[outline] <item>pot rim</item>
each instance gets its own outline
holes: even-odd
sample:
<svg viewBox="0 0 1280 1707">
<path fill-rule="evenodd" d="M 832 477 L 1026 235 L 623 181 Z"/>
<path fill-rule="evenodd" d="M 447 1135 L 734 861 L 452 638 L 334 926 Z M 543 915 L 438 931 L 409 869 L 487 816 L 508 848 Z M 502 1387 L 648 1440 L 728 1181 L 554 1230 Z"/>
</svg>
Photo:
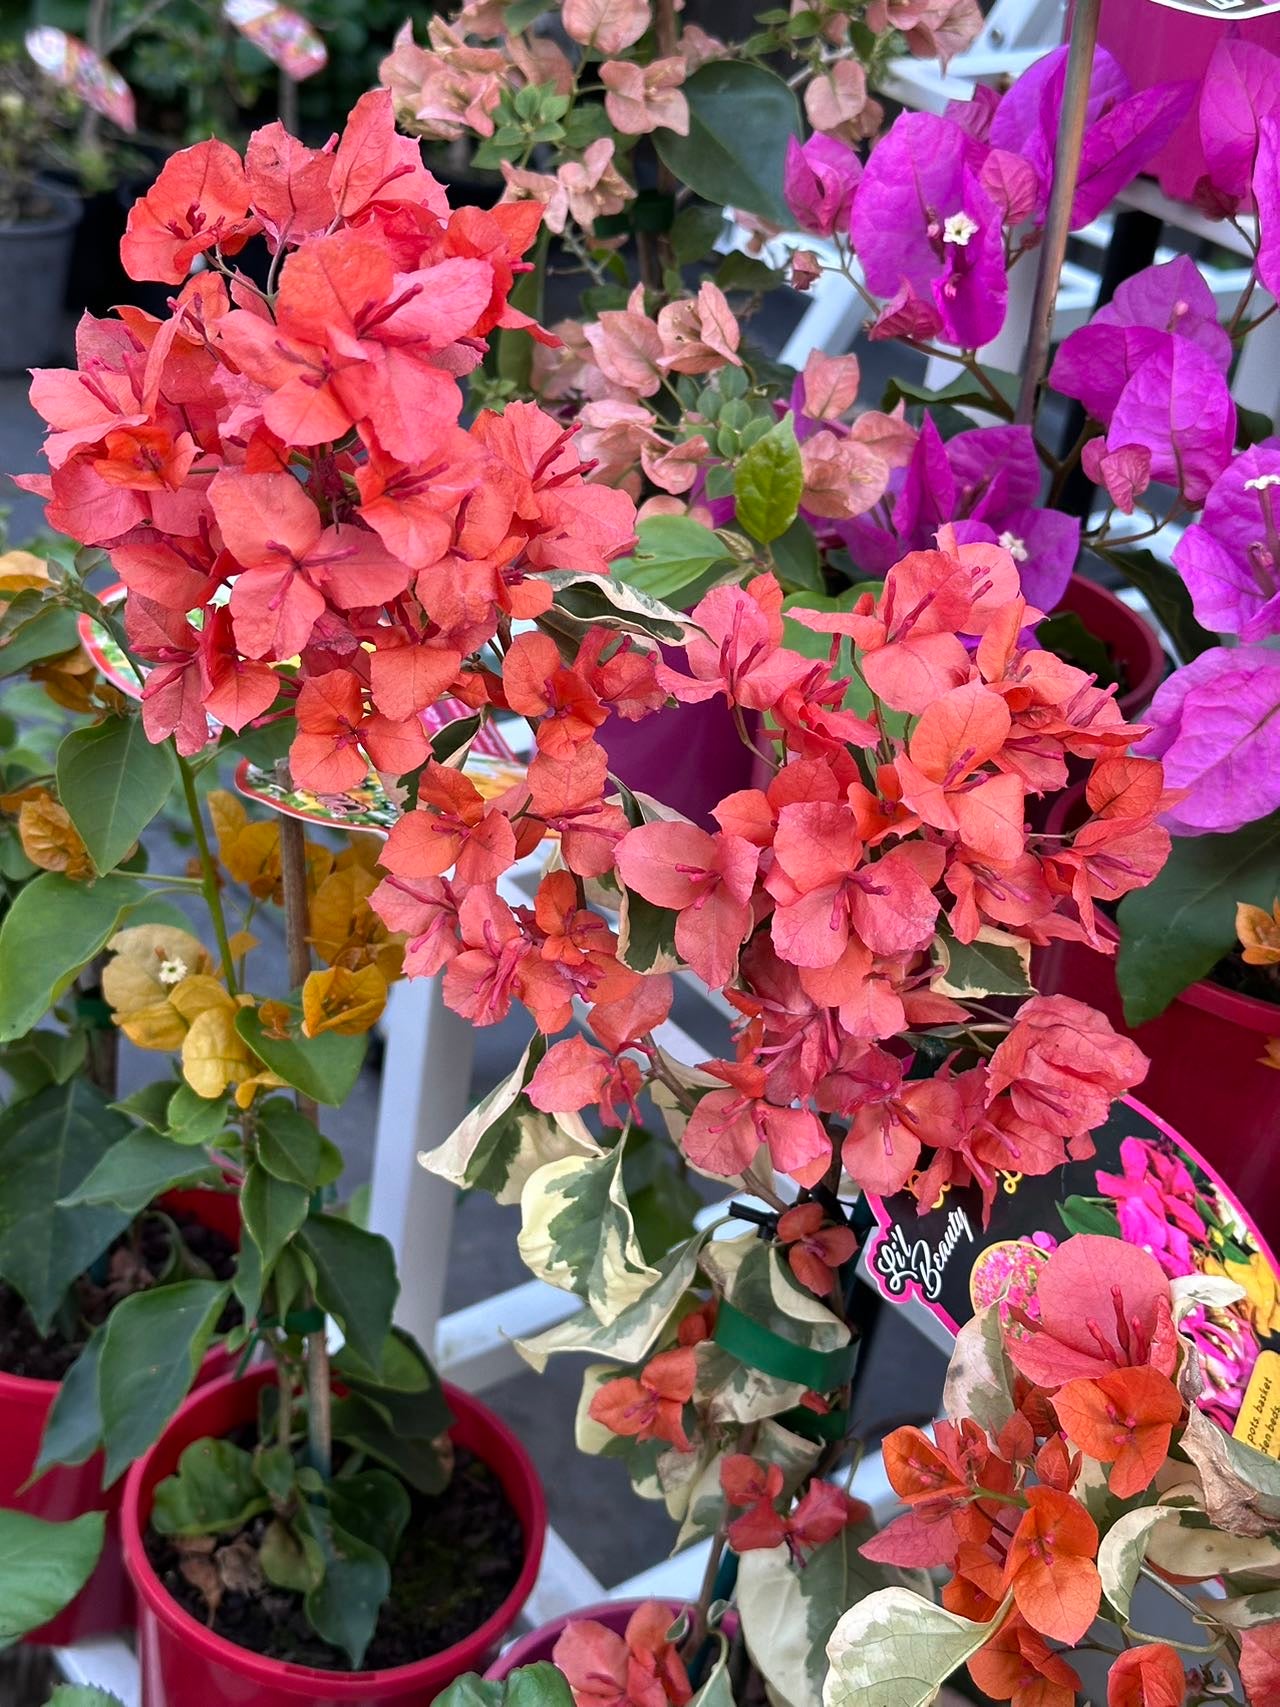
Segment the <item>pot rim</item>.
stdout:
<svg viewBox="0 0 1280 1707">
<path fill-rule="evenodd" d="M 1246 1030 L 1266 1036 L 1280 1036 L 1280 1005 L 1246 993 L 1229 989 L 1206 978 L 1193 982 L 1175 995 L 1172 1001 L 1182 1002 Z M 1067 826 L 1073 809 L 1084 796 L 1085 784 L 1077 783 L 1063 792 L 1055 801 L 1046 818 L 1046 832 L 1061 833 Z M 1118 945 L 1120 934 L 1113 921 L 1103 912 L 1095 914 L 1099 934 Z M 1158 1024 L 1166 1009 L 1132 1030 L 1139 1033 L 1147 1025 Z"/>
<path fill-rule="evenodd" d="M 372 1686 L 384 1692 L 428 1678 L 450 1654 L 465 1646 L 479 1663 L 512 1624 L 533 1589 L 540 1565 L 547 1526 L 546 1496 L 528 1450 L 506 1423 L 478 1399 L 447 1381 L 440 1384 L 455 1418 L 455 1427 L 469 1418 L 481 1422 L 501 1440 L 501 1464 L 509 1464 L 526 1487 L 531 1518 L 524 1532 L 524 1559 L 514 1586 L 496 1610 L 465 1639 L 420 1660 L 379 1670 L 338 1671 L 277 1660 L 236 1644 L 199 1623 L 168 1593 L 151 1565 L 142 1540 L 143 1481 L 157 1447 L 194 1407 L 208 1404 L 233 1387 L 258 1387 L 275 1380 L 275 1367 L 268 1362 L 242 1375 L 231 1374 L 192 1393 L 166 1425 L 158 1441 L 129 1467 L 120 1515 L 125 1568 L 139 1598 L 164 1625 L 208 1661 L 221 1664 L 265 1688 L 293 1681 L 313 1686 L 334 1702 L 365 1700 Z M 483 1455 L 488 1466 L 497 1472 L 502 1466 Z"/>
<path fill-rule="evenodd" d="M 1132 633 L 1140 637 L 1146 657 L 1145 662 L 1127 654 L 1128 662 L 1142 662 L 1142 675 L 1117 697 L 1117 702 L 1131 714 L 1139 714 L 1150 702 L 1166 673 L 1166 661 L 1159 637 L 1150 623 L 1106 586 L 1077 569 L 1071 575 L 1067 589 L 1057 607 L 1059 611 L 1075 611 L 1087 625 L 1088 614 L 1073 603 L 1073 593 L 1082 586 L 1085 590 L 1083 604 L 1094 604 L 1096 614 L 1104 610 Z M 1100 634 L 1096 637 L 1107 643 L 1108 636 Z"/>
<path fill-rule="evenodd" d="M 80 198 L 56 183 L 44 177 L 39 177 L 34 181 L 39 190 L 54 206 L 53 212 L 45 217 L 13 223 L 0 222 L 0 240 L 20 240 L 26 237 L 52 235 L 75 229 L 81 220 L 83 208 Z"/>
</svg>

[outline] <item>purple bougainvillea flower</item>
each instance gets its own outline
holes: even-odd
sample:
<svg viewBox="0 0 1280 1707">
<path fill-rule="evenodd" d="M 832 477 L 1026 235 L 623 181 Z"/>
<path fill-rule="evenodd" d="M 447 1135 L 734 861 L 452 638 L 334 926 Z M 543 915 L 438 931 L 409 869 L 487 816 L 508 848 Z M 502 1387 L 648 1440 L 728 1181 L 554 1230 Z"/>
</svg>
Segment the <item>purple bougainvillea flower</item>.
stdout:
<svg viewBox="0 0 1280 1707">
<path fill-rule="evenodd" d="M 1192 82 L 1157 85 L 1133 94 L 1128 79 L 1111 55 L 1101 48 L 1095 56 L 1077 187 L 1070 220 L 1074 230 L 1094 220 L 1168 140 L 1189 109 L 1196 89 Z M 991 145 L 1023 156 L 1035 170 L 1040 184 L 1035 214 L 1042 218 L 1052 182 L 1054 149 L 1060 123 L 1067 54 L 1065 45 L 1036 62 L 1007 92 L 987 134 Z"/>
<path fill-rule="evenodd" d="M 1204 73 L 1198 112 L 1199 133 L 1207 170 L 1208 187 L 1215 211 L 1230 212 L 1249 202 L 1262 118 L 1280 110 L 1280 56 L 1253 42 L 1224 35 L 1215 48 Z M 1203 188 L 1197 187 L 1198 200 L 1208 199 Z"/>
<path fill-rule="evenodd" d="M 870 515 L 841 526 L 841 533 L 861 573 L 880 576 L 907 551 L 932 548 L 939 527 L 954 522 L 960 543 L 981 541 L 1002 544 L 1016 558 L 1027 602 L 1041 611 L 1054 610 L 1064 592 L 1079 550 L 1079 519 L 1039 507 L 1042 478 L 1030 428 L 1004 425 L 972 429 L 944 442 L 927 414 L 907 468 L 891 477 L 892 528 Z"/>
<path fill-rule="evenodd" d="M 1162 819 L 1175 834 L 1191 835 L 1231 831 L 1280 809 L 1280 652 L 1256 645 L 1209 649 L 1163 682 L 1144 718 L 1152 729 L 1133 751 L 1163 760 L 1166 786 L 1188 792 Z"/>
<path fill-rule="evenodd" d="M 1188 528 L 1173 550 L 1173 560 L 1189 590 L 1198 622 L 1214 631 L 1238 635 L 1245 642 L 1259 641 L 1280 632 L 1280 440 L 1272 439 L 1237 456 L 1211 487 L 1200 521 Z"/>
<path fill-rule="evenodd" d="M 1060 344 L 1051 373 L 1051 385 L 1065 395 L 1078 399 L 1093 417 L 1109 425 L 1123 388 L 1141 364 L 1159 349 L 1163 332 L 1187 338 L 1201 347 L 1225 376 L 1233 356 L 1230 338 L 1218 322 L 1216 302 L 1207 283 L 1192 260 L 1182 255 L 1170 262 L 1144 269 L 1119 286 L 1113 299 L 1096 312 L 1089 324 L 1074 331 Z"/>
<path fill-rule="evenodd" d="M 1260 121 L 1257 157 L 1253 177 L 1253 193 L 1259 219 L 1259 247 L 1256 264 L 1259 278 L 1274 297 L 1280 292 L 1280 115 L 1269 115 Z"/>
<path fill-rule="evenodd" d="M 1176 486 L 1190 505 L 1199 505 L 1230 460 L 1235 437 L 1236 414 L 1225 377 L 1211 357 L 1197 343 L 1166 332 L 1125 383 L 1113 412 L 1106 440 L 1109 452 L 1127 446 L 1145 446 L 1151 453 L 1150 478 Z"/>
<path fill-rule="evenodd" d="M 1005 320 L 1007 289 L 1001 209 L 981 185 L 981 170 L 987 149 L 957 125 L 933 113 L 907 113 L 900 116 L 872 152 L 853 201 L 851 226 L 854 245 L 870 290 L 883 297 L 894 297 L 906 285 L 912 295 L 934 303 L 946 341 L 970 349 L 994 339 Z"/>
<path fill-rule="evenodd" d="M 837 231 L 846 231 L 854 194 L 862 175 L 862 163 L 856 152 L 837 138 L 816 132 L 802 146 L 794 137 L 789 138 L 784 169 L 784 196 L 799 227 L 806 232 L 826 237 Z"/>
</svg>

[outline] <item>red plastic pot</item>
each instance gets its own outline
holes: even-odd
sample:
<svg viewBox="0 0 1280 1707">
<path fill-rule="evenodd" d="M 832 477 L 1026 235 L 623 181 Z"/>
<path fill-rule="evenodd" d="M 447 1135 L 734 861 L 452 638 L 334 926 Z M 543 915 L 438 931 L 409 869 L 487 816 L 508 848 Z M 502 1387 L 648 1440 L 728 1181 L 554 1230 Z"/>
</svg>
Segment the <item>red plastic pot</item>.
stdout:
<svg viewBox="0 0 1280 1707">
<path fill-rule="evenodd" d="M 1233 22 L 1228 13 L 1219 18 L 1164 8 L 1153 14 L 1149 0 L 1104 0 L 1100 14 L 1099 43 L 1116 58 L 1136 91 L 1161 83 L 1201 79 L 1217 43 L 1230 33 L 1280 52 L 1280 18 L 1273 16 Z M 1197 101 L 1193 101 L 1189 112 L 1165 146 L 1144 170 L 1158 179 L 1166 194 L 1189 202 L 1206 167 L 1200 140 Z"/>
<path fill-rule="evenodd" d="M 256 1419 L 259 1389 L 276 1378 L 274 1368 L 266 1365 L 242 1377 L 222 1379 L 193 1394 L 167 1426 L 156 1445 L 129 1469 L 122 1510 L 124 1561 L 138 1599 L 138 1650 L 142 1675 L 142 1707 L 325 1707 L 357 1701 L 367 1707 L 426 1707 L 456 1676 L 485 1667 L 516 1619 L 536 1580 L 547 1526 L 544 1492 L 530 1457 L 510 1429 L 482 1403 L 446 1382 L 444 1392 L 455 1418 L 450 1437 L 482 1458 L 495 1472 L 521 1523 L 526 1552 L 517 1582 L 498 1610 L 465 1640 L 428 1659 L 380 1671 L 340 1672 L 275 1661 L 232 1643 L 193 1619 L 169 1594 L 150 1564 L 143 1541 L 156 1485 L 174 1471 L 183 1448 L 204 1436 L 220 1437 Z"/>
<path fill-rule="evenodd" d="M 623 1635 L 630 1617 L 645 1602 L 637 1597 L 595 1604 L 554 1619 L 520 1638 L 506 1649 L 484 1674 L 486 1680 L 501 1681 L 517 1668 L 551 1660 L 557 1640 L 569 1624 L 592 1619 L 619 1635 Z M 733 1639 L 738 1629 L 738 1615 L 731 1611 L 725 1618 L 722 1626 L 727 1636 Z M 680 1609 L 674 1603 L 665 1601 L 674 1623 Z"/>
<path fill-rule="evenodd" d="M 1109 654 L 1120 665 L 1128 687 L 1117 696 L 1117 705 L 1126 721 L 1135 721 L 1148 706 L 1168 667 L 1158 637 L 1150 625 L 1106 587 L 1083 575 L 1074 574 L 1055 613 L 1072 613 L 1079 617 L 1087 630 L 1105 645 Z"/>
<path fill-rule="evenodd" d="M 1275 1158 L 1280 1151 L 1280 1074 L 1261 1063 L 1268 1039 L 1280 1037 L 1280 1006 L 1202 980 L 1186 988 L 1160 1016 L 1136 1028 L 1125 1025 L 1113 958 L 1074 942 L 1056 942 L 1038 953 L 1034 981 L 1041 993 L 1069 995 L 1102 1011 L 1117 1029 L 1132 1037 L 1150 1060 L 1149 1074 L 1137 1089 L 1142 1101 L 1176 1128 L 1224 1178 L 1274 1249 L 1280 1240 L 1280 1203 Z M 1047 829 L 1061 835 L 1080 812 L 1080 795 L 1073 790 L 1056 801 Z M 1100 915 L 1100 932 L 1118 942 L 1118 932 Z"/>
<path fill-rule="evenodd" d="M 107 1513 L 104 1547 L 96 1568 L 82 1591 L 55 1619 L 24 1638 L 32 1644 L 59 1645 L 121 1629 L 132 1622 L 135 1601 L 121 1562 L 119 1511 L 124 1487 L 122 1478 L 105 1491 L 102 1487 L 103 1459 L 99 1452 L 81 1466 L 54 1466 L 29 1488 L 20 1492 L 34 1468 L 47 1418 L 59 1390 L 60 1383 L 0 1373 L 0 1410 L 5 1422 L 0 1437 L 0 1506 L 19 1509 L 50 1521 L 64 1521 L 94 1510 Z M 237 1246 L 239 1242 L 239 1203 L 233 1195 L 196 1189 L 172 1192 L 161 1200 L 161 1206 L 190 1214 Z M 197 1386 L 229 1374 L 233 1362 L 219 1345 L 206 1354 L 196 1378 Z"/>
</svg>

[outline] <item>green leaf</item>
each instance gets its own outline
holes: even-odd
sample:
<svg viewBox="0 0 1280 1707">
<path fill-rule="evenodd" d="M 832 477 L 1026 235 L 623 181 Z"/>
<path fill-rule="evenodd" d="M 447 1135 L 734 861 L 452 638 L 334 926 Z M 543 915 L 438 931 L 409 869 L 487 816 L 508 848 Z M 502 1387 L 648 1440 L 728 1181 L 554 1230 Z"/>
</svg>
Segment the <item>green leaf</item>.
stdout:
<svg viewBox="0 0 1280 1707">
<path fill-rule="evenodd" d="M 1019 375 L 983 367 L 1003 401 L 1003 410 L 991 395 L 968 374 L 962 374 L 941 388 L 933 388 L 898 377 L 890 379 L 884 394 L 881 408 L 887 411 L 894 409 L 899 401 L 929 405 L 949 405 L 956 409 L 977 408 L 989 413 L 1001 414 L 1011 420 L 1021 384 Z M 973 422 L 966 420 L 966 426 L 971 427 Z"/>
<path fill-rule="evenodd" d="M 11 1082 L 10 1102 L 15 1103 L 35 1095 L 49 1085 L 64 1084 L 83 1067 L 86 1053 L 86 1033 L 82 1030 L 66 1033 L 49 1030 L 36 1030 L 0 1049 L 0 1066 Z"/>
<path fill-rule="evenodd" d="M 177 1143 L 184 1145 L 207 1144 L 220 1135 L 228 1124 L 230 1114 L 227 1097 L 205 1099 L 184 1082 L 179 1084 L 172 1090 L 166 1113 L 169 1136 Z"/>
<path fill-rule="evenodd" d="M 612 564 L 611 573 L 655 599 L 670 600 L 691 586 L 713 566 L 730 560 L 730 555 L 717 533 L 686 516 L 657 516 L 641 522 L 638 527 L 638 543 L 633 554 Z"/>
<path fill-rule="evenodd" d="M 1152 1529 L 1166 1520 L 1169 1515 L 1168 1508 L 1149 1506 L 1130 1511 L 1120 1516 L 1103 1536 L 1098 1554 L 1097 1566 L 1107 1600 L 1123 1620 L 1128 1621 L 1132 1596 L 1146 1553 L 1146 1545 Z"/>
<path fill-rule="evenodd" d="M 720 59 L 701 66 L 681 87 L 689 105 L 689 134 L 683 138 L 665 127 L 654 132 L 653 142 L 661 160 L 681 182 L 708 203 L 753 212 L 786 229 L 792 221 L 783 192 L 782 176 L 788 136 L 801 137 L 800 116 L 795 96 L 782 79 L 761 66 Z"/>
<path fill-rule="evenodd" d="M 1121 938 L 1116 974 L 1128 1024 L 1137 1026 L 1157 1016 L 1182 990 L 1204 976 L 1236 945 L 1235 918 L 1237 901 L 1249 902 L 1269 909 L 1276 892 L 1276 875 L 1280 867 L 1280 816 L 1280 811 L 1231 833 L 1173 838 L 1169 860 L 1151 884 L 1124 897 L 1117 914 Z"/>
<path fill-rule="evenodd" d="M 905 1588 L 891 1586 L 858 1602 L 840 1619 L 826 1648 L 831 1667 L 823 1693 L 824 1707 L 930 1707 L 942 1683 L 990 1638 L 1006 1617 L 1007 1600 L 990 1622 L 976 1623 L 952 1613 Z"/>
<path fill-rule="evenodd" d="M 651 973 L 671 971 L 684 964 L 673 942 L 677 914 L 651 902 L 636 892 L 624 889 L 621 897 L 617 955 L 622 964 L 636 972 Z"/>
<path fill-rule="evenodd" d="M 394 1558 L 411 1512 L 410 1496 L 397 1478 L 385 1470 L 374 1468 L 330 1481 L 328 1492 L 330 1511 L 334 1520 L 342 1529 L 373 1548 L 389 1560 Z"/>
<path fill-rule="evenodd" d="M 259 1561 L 268 1582 L 304 1595 L 323 1580 L 324 1558 L 319 1546 L 312 1535 L 274 1518 L 266 1528 L 259 1549 Z"/>
<path fill-rule="evenodd" d="M 816 540 L 810 526 L 803 518 L 797 517 L 786 531 L 773 541 L 771 550 L 780 583 L 786 593 L 805 592 L 823 595 L 824 583 Z M 821 638 L 811 634 L 810 638 Z"/>
<path fill-rule="evenodd" d="M 0 926 L 0 1042 L 8 1042 L 29 1031 L 90 960 L 101 951 L 130 905 L 138 901 L 142 892 L 135 881 L 119 876 L 104 877 L 91 884 L 73 883 L 59 873 L 42 873 L 21 889 Z"/>
<path fill-rule="evenodd" d="M 31 608 L 35 612 L 12 627 L 6 620 L 0 640 L 0 679 L 21 673 L 40 660 L 60 655 L 76 647 L 79 640 L 77 612 L 46 604 L 39 608 L 34 605 L 20 607 L 24 611 Z M 7 603 L 6 618 L 20 616 L 19 595 Z"/>
<path fill-rule="evenodd" d="M 624 1187 L 634 1222 L 636 1238 L 647 1262 L 659 1262 L 671 1248 L 688 1240 L 694 1230 L 694 1219 L 703 1202 L 692 1184 L 678 1150 L 666 1140 L 642 1128 L 633 1128 L 627 1143 L 623 1167 Z"/>
<path fill-rule="evenodd" d="M 41 1333 L 45 1332 L 72 1282 L 99 1257 L 128 1224 L 129 1214 L 114 1207 L 64 1207 L 61 1200 L 76 1188 L 109 1148 L 129 1130 L 124 1118 L 110 1109 L 102 1093 L 86 1079 L 76 1078 L 0 1113 L 0 1179 L 0 1275 L 24 1297 Z"/>
<path fill-rule="evenodd" d="M 340 1176 L 343 1164 L 341 1153 L 321 1135 L 315 1123 L 302 1114 L 284 1097 L 271 1097 L 259 1105 L 257 1159 L 276 1179 L 304 1186 L 313 1191 L 332 1183 Z"/>
<path fill-rule="evenodd" d="M 167 1133 L 169 1104 L 176 1087 L 172 1079 L 155 1080 L 141 1087 L 126 1097 L 112 1104 L 112 1108 L 141 1122 L 160 1133 Z"/>
<path fill-rule="evenodd" d="M 56 767 L 58 794 L 100 874 L 109 872 L 123 859 L 145 828 L 166 803 L 177 779 L 176 761 L 168 743 L 154 744 L 145 735 L 140 715 L 110 717 L 94 727 L 72 730 L 59 745 Z"/>
<path fill-rule="evenodd" d="M 789 594 L 783 601 L 784 627 L 783 644 L 790 649 L 799 652 L 804 656 L 825 662 L 830 655 L 832 636 L 809 628 L 793 619 L 787 620 L 787 613 L 792 610 L 801 609 L 825 612 L 847 612 L 853 609 L 859 595 L 859 589 L 849 588 L 836 595 L 800 591 Z M 842 657 L 847 657 L 848 643 L 842 642 Z"/>
<path fill-rule="evenodd" d="M 277 1178 L 256 1162 L 248 1168 L 241 1194 L 241 1203 L 245 1227 L 258 1249 L 264 1272 L 269 1272 L 282 1250 L 298 1232 L 307 1216 L 310 1194 L 307 1187 Z"/>
<path fill-rule="evenodd" d="M 358 1669 L 377 1624 L 379 1612 L 390 1588 L 391 1576 L 388 1560 L 373 1547 L 342 1530 L 322 1507 L 308 1504 L 299 1511 L 298 1522 L 304 1524 L 319 1547 L 324 1564 L 324 1579 L 307 1593 L 304 1604 L 307 1616 L 318 1635 L 346 1652 L 353 1669 Z"/>
<path fill-rule="evenodd" d="M 118 1697 L 93 1686 L 62 1684 L 57 1687 L 49 1698 L 46 1707 L 125 1707 Z"/>
<path fill-rule="evenodd" d="M 102 1442 L 102 1422 L 98 1391 L 100 1359 L 105 1338 L 105 1324 L 95 1329 L 82 1351 L 60 1382 L 44 1428 L 34 1472 L 37 1477 L 53 1464 L 77 1465 L 86 1463 Z"/>
<path fill-rule="evenodd" d="M 766 544 L 784 534 L 795 519 L 804 483 L 802 463 L 792 417 L 788 415 L 767 431 L 740 459 L 734 475 L 734 491 L 737 521 L 751 537 Z"/>
<path fill-rule="evenodd" d="M 346 1036 L 335 1032 L 325 1032 L 314 1038 L 300 1036 L 280 1039 L 269 1036 L 257 1011 L 243 1007 L 234 1019 L 237 1032 L 269 1069 L 305 1096 L 329 1106 L 340 1106 L 350 1094 L 358 1078 L 367 1047 L 367 1035 Z"/>
<path fill-rule="evenodd" d="M 1096 677 L 1097 685 L 1104 687 L 1119 683 L 1115 665 L 1105 643 L 1088 629 L 1079 614 L 1073 611 L 1064 611 L 1044 619 L 1035 629 L 1036 645 Z"/>
<path fill-rule="evenodd" d="M 234 1533 L 254 1515 L 271 1509 L 271 1498 L 256 1474 L 252 1454 L 228 1440 L 208 1438 L 197 1440 L 182 1451 L 176 1471 L 156 1486 L 150 1522 L 162 1534 L 184 1536 Z"/>
<path fill-rule="evenodd" d="M 612 1151 L 595 1158 L 568 1157 L 545 1165 L 530 1178 L 521 1197 L 522 1224 L 517 1243 L 522 1260 L 535 1276 L 585 1299 L 602 1323 L 608 1324 L 642 1297 L 660 1277 L 645 1261 L 637 1240 L 621 1173 L 627 1140 L 621 1139 Z"/>
<path fill-rule="evenodd" d="M 79 1185 L 60 1200 L 60 1207 L 113 1205 L 132 1216 L 165 1191 L 180 1184 L 219 1177 L 202 1155 L 146 1127 L 128 1133 L 108 1150 Z"/>
<path fill-rule="evenodd" d="M 1196 618 L 1190 594 L 1184 582 L 1174 569 L 1144 549 L 1115 549 L 1099 553 L 1114 567 L 1144 596 L 1158 621 L 1167 633 L 1181 663 L 1188 663 L 1205 651 L 1219 645 L 1217 637 L 1202 627 Z"/>
<path fill-rule="evenodd" d="M 101 1552 L 105 1519 L 103 1513 L 90 1512 L 65 1523 L 49 1522 L 19 1511 L 0 1509 L 0 1647 L 47 1623 L 71 1601 L 88 1580 Z"/>
<path fill-rule="evenodd" d="M 1058 1213 L 1069 1234 L 1086 1233 L 1114 1237 L 1122 1237 L 1117 1216 L 1113 1209 L 1078 1195 L 1071 1195 L 1058 1205 Z"/>
<path fill-rule="evenodd" d="M 765 262 L 735 249 L 724 257 L 714 275 L 714 282 L 724 293 L 739 292 L 763 294 L 775 289 L 785 281 L 786 273 L 772 267 Z"/>
<path fill-rule="evenodd" d="M 188 1280 L 128 1296 L 117 1305 L 108 1318 L 98 1378 L 106 1457 L 103 1486 L 109 1486 L 153 1443 L 190 1388 L 230 1291 L 229 1286 L 209 1280 Z"/>
<path fill-rule="evenodd" d="M 410 1486 L 425 1494 L 439 1494 L 448 1484 L 450 1476 L 449 1462 L 439 1443 L 438 1437 L 418 1432 L 402 1434 L 389 1423 L 383 1409 L 359 1392 L 354 1391 L 332 1403 L 332 1420 L 334 1437 L 383 1464 Z"/>
<path fill-rule="evenodd" d="M 306 1220 L 298 1236 L 299 1246 L 315 1267 L 317 1300 L 321 1307 L 338 1320 L 356 1355 L 377 1371 L 381 1349 L 388 1332 L 399 1287 L 392 1248 L 384 1237 L 366 1232 L 338 1216 L 314 1213 Z"/>
<path fill-rule="evenodd" d="M 693 203 L 681 209 L 674 219 L 669 236 L 677 265 L 684 267 L 709 255 L 714 249 L 725 223 L 723 208 Z"/>
</svg>

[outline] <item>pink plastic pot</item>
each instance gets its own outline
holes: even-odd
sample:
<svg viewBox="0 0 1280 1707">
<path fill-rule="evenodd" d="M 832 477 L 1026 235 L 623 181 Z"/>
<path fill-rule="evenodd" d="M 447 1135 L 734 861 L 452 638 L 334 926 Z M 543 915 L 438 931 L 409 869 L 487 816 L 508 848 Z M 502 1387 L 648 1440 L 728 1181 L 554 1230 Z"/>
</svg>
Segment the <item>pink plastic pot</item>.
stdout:
<svg viewBox="0 0 1280 1707">
<path fill-rule="evenodd" d="M 526 1553 L 518 1580 L 505 1602 L 467 1640 L 423 1661 L 378 1672 L 338 1672 L 275 1661 L 238 1646 L 193 1619 L 167 1592 L 148 1560 L 143 1541 L 156 1485 L 174 1471 L 183 1448 L 200 1438 L 221 1436 L 256 1420 L 259 1390 L 276 1376 L 273 1366 L 263 1366 L 242 1377 L 219 1380 L 190 1397 L 149 1452 L 131 1468 L 126 1481 L 122 1511 L 123 1558 L 138 1599 L 138 1647 L 142 1676 L 142 1707 L 322 1707 L 355 1701 L 373 1707 L 426 1707 L 454 1678 L 487 1665 L 534 1587 L 546 1533 L 546 1505 L 541 1483 L 525 1448 L 499 1418 L 477 1400 L 446 1383 L 444 1392 L 456 1420 L 450 1437 L 479 1456 L 496 1474 L 522 1525 Z"/>
<path fill-rule="evenodd" d="M 1056 612 L 1076 614 L 1090 633 L 1103 642 L 1112 658 L 1118 663 L 1129 686 L 1116 699 L 1125 721 L 1135 721 L 1149 704 L 1165 674 L 1166 662 L 1156 633 L 1148 623 L 1108 589 L 1081 574 L 1073 575 Z"/>
<path fill-rule="evenodd" d="M 1280 1150 L 1280 1073 L 1260 1063 L 1268 1039 L 1280 1037 L 1280 1007 L 1203 980 L 1188 987 L 1156 1019 L 1136 1028 L 1125 1026 L 1113 959 L 1075 942 L 1056 942 L 1037 954 L 1033 982 L 1043 994 L 1066 994 L 1102 1010 L 1117 1029 L 1132 1037 L 1150 1060 L 1149 1074 L 1136 1091 L 1142 1101 L 1177 1128 L 1227 1181 L 1273 1248 L 1280 1242 L 1280 1199 L 1274 1158 Z M 1080 796 L 1074 790 L 1056 801 L 1047 829 L 1062 834 L 1080 814 Z M 1118 942 L 1118 933 L 1108 920 L 1100 918 L 1101 932 Z"/>
<path fill-rule="evenodd" d="M 134 1600 L 121 1560 L 119 1511 L 124 1489 L 123 1479 L 102 1490 L 103 1457 L 98 1452 L 83 1465 L 53 1467 L 28 1489 L 20 1492 L 34 1468 L 47 1418 L 59 1390 L 57 1382 L 0 1373 L 0 1413 L 5 1421 L 0 1436 L 0 1506 L 19 1509 L 50 1521 L 65 1521 L 91 1511 L 106 1512 L 105 1542 L 99 1561 L 85 1588 L 55 1619 L 24 1638 L 32 1644 L 59 1645 L 121 1629 L 133 1621 Z M 169 1193 L 160 1205 L 188 1213 L 238 1246 L 239 1236 L 238 1200 L 232 1195 L 197 1189 Z M 205 1356 L 197 1376 L 197 1386 L 227 1375 L 233 1364 L 223 1349 L 217 1346 Z"/>
<path fill-rule="evenodd" d="M 1229 33 L 1280 51 L 1280 17 L 1272 16 L 1242 21 L 1189 14 L 1163 7 L 1153 12 L 1150 0 L 1103 0 L 1098 41 L 1117 59 L 1136 91 L 1158 83 L 1201 79 L 1216 44 Z M 1207 171 L 1199 134 L 1196 102 L 1168 143 L 1144 170 L 1156 177 L 1167 194 L 1181 200 L 1193 200 L 1196 182 Z"/>
</svg>

